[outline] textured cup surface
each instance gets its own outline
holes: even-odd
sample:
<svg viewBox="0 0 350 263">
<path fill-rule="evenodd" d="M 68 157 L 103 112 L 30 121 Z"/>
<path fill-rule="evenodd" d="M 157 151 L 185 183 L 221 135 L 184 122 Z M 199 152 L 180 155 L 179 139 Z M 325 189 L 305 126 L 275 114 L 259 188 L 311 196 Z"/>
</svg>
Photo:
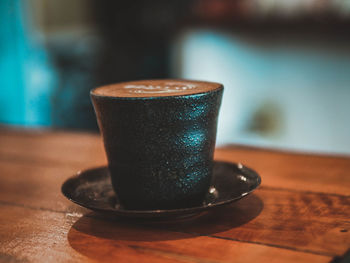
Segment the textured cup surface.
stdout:
<svg viewBox="0 0 350 263">
<path fill-rule="evenodd" d="M 177 80 L 147 80 L 141 81 L 128 82 L 105 86 L 92 90 L 91 95 L 101 133 L 104 141 L 113 187 L 121 203 L 128 209 L 163 209 L 180 208 L 198 205 L 203 199 L 210 184 L 213 165 L 213 156 L 215 144 L 218 112 L 220 107 L 223 90 L 223 86 L 217 83 Z"/>
</svg>

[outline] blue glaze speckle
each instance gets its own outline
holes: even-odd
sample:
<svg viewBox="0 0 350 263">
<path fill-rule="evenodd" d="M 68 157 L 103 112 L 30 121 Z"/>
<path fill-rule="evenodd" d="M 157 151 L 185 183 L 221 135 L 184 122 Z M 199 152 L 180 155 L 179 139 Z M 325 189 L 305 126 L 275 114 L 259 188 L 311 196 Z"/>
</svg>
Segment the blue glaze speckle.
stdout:
<svg viewBox="0 0 350 263">
<path fill-rule="evenodd" d="M 150 209 L 179 208 L 199 204 L 207 192 L 211 179 L 213 164 L 213 156 L 215 144 L 218 112 L 220 107 L 223 90 L 222 86 L 214 90 L 204 93 L 170 97 L 122 98 L 99 96 L 91 94 L 107 154 L 113 186 L 120 200 L 126 208 L 135 209 Z"/>
</svg>

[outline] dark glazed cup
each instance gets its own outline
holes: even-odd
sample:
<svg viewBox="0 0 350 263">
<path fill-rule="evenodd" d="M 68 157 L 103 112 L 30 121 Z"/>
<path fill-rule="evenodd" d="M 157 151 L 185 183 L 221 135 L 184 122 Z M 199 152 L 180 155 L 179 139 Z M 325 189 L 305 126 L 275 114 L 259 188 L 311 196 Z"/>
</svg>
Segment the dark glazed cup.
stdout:
<svg viewBox="0 0 350 263">
<path fill-rule="evenodd" d="M 104 141 L 113 187 L 120 201 L 126 209 L 138 209 L 142 210 L 157 209 L 169 209 L 189 207 L 201 204 L 210 184 L 213 165 L 213 155 L 215 146 L 218 114 L 222 98 L 223 86 L 217 83 L 189 81 L 185 80 L 146 80 L 115 84 L 98 88 L 91 91 L 91 95 L 101 133 Z M 202 86 L 208 87 L 203 92 Z M 123 91 L 118 93 L 123 87 Z M 112 92 L 117 89 L 117 93 Z"/>
</svg>

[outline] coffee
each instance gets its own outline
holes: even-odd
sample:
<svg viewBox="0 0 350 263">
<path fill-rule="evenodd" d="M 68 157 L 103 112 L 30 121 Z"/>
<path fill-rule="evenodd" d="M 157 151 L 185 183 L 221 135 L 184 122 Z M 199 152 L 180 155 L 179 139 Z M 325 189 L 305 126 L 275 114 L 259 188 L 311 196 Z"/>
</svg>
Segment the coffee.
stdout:
<svg viewBox="0 0 350 263">
<path fill-rule="evenodd" d="M 166 209 L 192 207 L 200 204 L 208 190 L 210 184 L 213 166 L 213 158 L 216 135 L 217 119 L 223 91 L 223 85 L 217 83 L 168 79 L 164 80 L 150 80 L 127 82 L 100 87 L 91 91 L 91 96 L 104 142 L 113 187 L 122 205 L 127 209 Z"/>
<path fill-rule="evenodd" d="M 195 81 L 167 80 L 144 80 L 142 81 L 136 81 L 120 83 L 100 87 L 94 90 L 93 94 L 104 96 L 117 97 L 153 97 L 174 96 L 178 96 L 194 94 L 203 93 L 211 91 L 220 88 L 222 84 L 205 82 Z"/>
</svg>

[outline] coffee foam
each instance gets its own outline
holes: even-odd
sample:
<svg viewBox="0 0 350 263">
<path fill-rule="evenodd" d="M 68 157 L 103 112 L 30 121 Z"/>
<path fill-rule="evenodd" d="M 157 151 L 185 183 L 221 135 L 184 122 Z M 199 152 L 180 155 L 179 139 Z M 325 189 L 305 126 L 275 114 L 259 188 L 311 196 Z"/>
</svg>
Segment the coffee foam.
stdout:
<svg viewBox="0 0 350 263">
<path fill-rule="evenodd" d="M 120 83 L 99 87 L 93 90 L 93 94 L 97 95 L 113 97 L 153 97 L 176 96 L 187 95 L 200 93 L 204 93 L 209 92 L 213 90 L 219 89 L 222 85 L 218 83 L 208 82 L 195 81 L 181 80 L 166 79 L 162 80 L 146 80 L 126 82 Z"/>
</svg>

